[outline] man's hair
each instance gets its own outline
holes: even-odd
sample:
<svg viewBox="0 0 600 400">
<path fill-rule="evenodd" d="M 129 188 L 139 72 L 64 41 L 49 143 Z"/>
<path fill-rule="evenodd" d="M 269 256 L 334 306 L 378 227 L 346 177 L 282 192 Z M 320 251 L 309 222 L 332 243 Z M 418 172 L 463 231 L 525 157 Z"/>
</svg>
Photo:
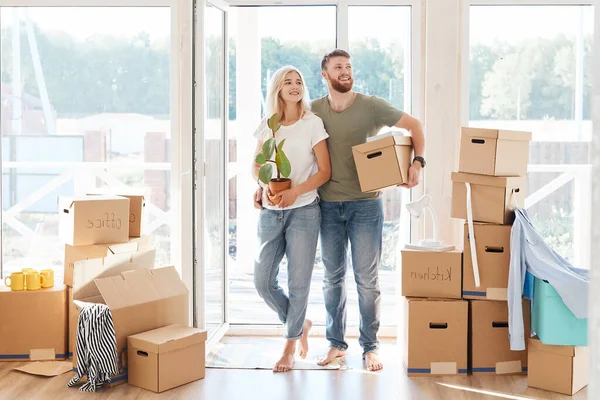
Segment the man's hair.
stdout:
<svg viewBox="0 0 600 400">
<path fill-rule="evenodd" d="M 322 71 L 325 71 L 330 58 L 337 57 L 344 57 L 349 59 L 351 58 L 349 53 L 344 50 L 340 49 L 335 49 L 335 50 L 329 53 L 324 56 L 321 63 L 321 67 Z"/>
</svg>

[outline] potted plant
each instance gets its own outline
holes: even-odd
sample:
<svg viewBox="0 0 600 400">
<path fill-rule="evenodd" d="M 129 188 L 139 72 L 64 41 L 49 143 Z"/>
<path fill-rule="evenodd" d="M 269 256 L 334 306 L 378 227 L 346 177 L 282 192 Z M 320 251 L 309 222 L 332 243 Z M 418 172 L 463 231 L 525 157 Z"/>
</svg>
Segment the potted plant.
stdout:
<svg viewBox="0 0 600 400">
<path fill-rule="evenodd" d="M 268 126 L 272 132 L 272 137 L 264 142 L 262 146 L 262 152 L 257 155 L 255 160 L 257 164 L 262 165 L 259 171 L 259 178 L 263 183 L 268 184 L 270 193 L 268 196 L 272 203 L 279 204 L 279 199 L 274 200 L 273 196 L 282 191 L 291 188 L 292 181 L 288 178 L 291 172 L 291 166 L 289 160 L 283 150 L 285 139 L 276 145 L 275 135 L 281 126 L 280 126 L 278 113 L 274 113 L 267 121 Z M 273 166 L 274 164 L 277 172 L 277 177 L 273 179 Z M 275 153 L 275 160 L 270 159 Z"/>
</svg>

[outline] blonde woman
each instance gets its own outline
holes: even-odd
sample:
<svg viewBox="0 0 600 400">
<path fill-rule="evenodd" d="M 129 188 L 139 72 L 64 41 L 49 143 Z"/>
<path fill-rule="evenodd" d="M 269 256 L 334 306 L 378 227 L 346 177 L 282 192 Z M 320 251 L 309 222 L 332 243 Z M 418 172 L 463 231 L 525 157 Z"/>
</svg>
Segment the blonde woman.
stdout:
<svg viewBox="0 0 600 400">
<path fill-rule="evenodd" d="M 275 195 L 279 202 L 276 206 L 268 200 L 266 187 L 255 194 L 255 207 L 260 209 L 258 228 L 259 246 L 255 260 L 254 273 L 254 283 L 258 293 L 270 308 L 275 311 L 285 327 L 285 344 L 282 356 L 272 369 L 276 372 L 289 371 L 293 367 L 297 341 L 299 341 L 299 356 L 305 358 L 308 351 L 308 335 L 313 323 L 305 319 L 321 219 L 317 189 L 330 179 L 330 161 L 326 141 L 328 137 L 321 119 L 310 111 L 308 93 L 301 72 L 293 67 L 287 66 L 276 71 L 269 83 L 266 106 L 266 117 L 260 124 L 254 135 L 257 141 L 255 156 L 261 152 L 263 142 L 273 136 L 265 121 L 274 113 L 279 114 L 281 128 L 277 131 L 275 137 L 277 145 L 285 139 L 283 148 L 291 164 L 292 187 Z M 288 295 L 278 284 L 279 265 L 284 255 L 288 258 Z M 258 178 L 259 164 L 254 164 L 252 168 L 253 178 L 262 185 Z"/>
</svg>

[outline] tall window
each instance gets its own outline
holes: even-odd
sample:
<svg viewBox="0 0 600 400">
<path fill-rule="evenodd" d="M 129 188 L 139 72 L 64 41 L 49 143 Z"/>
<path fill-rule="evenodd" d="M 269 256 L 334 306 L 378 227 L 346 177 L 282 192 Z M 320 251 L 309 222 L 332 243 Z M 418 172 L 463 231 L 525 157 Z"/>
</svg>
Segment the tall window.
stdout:
<svg viewBox="0 0 600 400">
<path fill-rule="evenodd" d="M 228 131 L 230 140 L 229 193 L 229 292 L 230 322 L 241 324 L 279 324 L 277 317 L 256 293 L 253 284 L 253 259 L 256 248 L 256 227 L 258 212 L 252 205 L 252 196 L 257 186 L 251 179 L 250 170 L 255 143 L 252 135 L 262 115 L 267 83 L 272 73 L 282 66 L 290 64 L 299 68 L 305 77 L 311 99 L 326 96 L 327 88 L 321 77 L 320 64 L 322 56 L 336 47 L 336 6 L 306 6 L 302 7 L 246 7 L 232 8 L 230 12 L 230 63 L 229 76 L 230 98 Z M 410 41 L 411 16 L 410 7 L 366 7 L 350 6 L 349 11 L 349 50 L 352 56 L 355 78 L 355 90 L 363 93 L 378 95 L 404 111 L 411 112 Z M 403 197 L 410 193 L 399 189 L 387 192 L 384 197 L 385 211 L 384 245 L 380 278 L 383 295 L 382 312 L 382 325 L 393 325 L 396 321 L 396 264 L 398 260 L 398 244 L 404 242 L 409 228 L 408 223 L 399 224 Z M 313 273 L 307 317 L 322 326 L 326 322 L 322 295 L 323 266 L 319 244 Z M 348 325 L 357 326 L 359 321 L 358 302 L 353 273 L 350 269 L 347 274 L 348 284 Z M 287 284 L 286 261 L 284 257 L 279 282 L 284 288 Z M 401 26 L 402 29 L 390 31 L 388 26 Z M 311 21 L 309 29 L 305 29 L 304 22 Z"/>
<path fill-rule="evenodd" d="M 2 276 L 26 266 L 38 269 L 55 268 L 58 282 L 62 278 L 64 249 L 58 238 L 57 196 L 81 195 L 103 186 L 145 189 L 146 201 L 143 234 L 152 235 L 157 249 L 157 266 L 171 262 L 170 165 L 171 114 L 170 51 L 171 14 L 169 7 L 21 7 L 15 8 L 1 7 L 1 87 L 2 193 Z"/>
<path fill-rule="evenodd" d="M 305 6 L 300 7 L 243 7 L 230 9 L 230 72 L 229 76 L 230 100 L 228 133 L 230 140 L 230 155 L 231 167 L 236 173 L 230 178 L 229 225 L 229 302 L 231 323 L 267 324 L 279 324 L 277 317 L 257 294 L 253 282 L 253 261 L 256 249 L 258 210 L 253 208 L 252 196 L 257 186 L 249 174 L 256 142 L 252 135 L 263 115 L 267 84 L 272 74 L 281 67 L 289 64 L 298 68 L 305 78 L 311 99 L 323 96 L 327 93 L 320 74 L 320 61 L 324 54 L 336 47 L 336 8 L 332 6 Z M 317 324 L 324 324 L 325 319 L 322 290 L 323 267 L 318 250 L 312 283 L 307 317 L 314 319 Z M 280 284 L 287 288 L 287 264 L 285 256 L 281 265 Z M 310 28 L 304 24 L 311 20 Z"/>
<path fill-rule="evenodd" d="M 411 50 L 411 6 L 349 6 L 349 49 L 353 59 L 353 71 L 355 79 L 355 90 L 367 94 L 383 98 L 399 109 L 409 113 L 412 111 Z M 410 200 L 410 190 L 394 188 L 383 192 L 384 216 L 383 249 L 379 275 L 381 283 L 382 297 L 382 325 L 396 325 L 398 315 L 396 305 L 397 301 L 398 275 L 397 270 L 400 260 L 400 247 L 410 241 L 410 221 L 402 207 Z M 348 297 L 357 300 L 356 285 L 348 284 L 352 289 Z M 396 26 L 400 29 L 389 30 L 389 26 Z M 353 283 L 354 279 L 351 273 L 349 279 Z M 383 128 L 384 131 L 398 129 Z M 354 319 L 359 314 L 355 312 Z"/>
<path fill-rule="evenodd" d="M 593 6 L 473 6 L 470 10 L 470 57 L 469 126 L 531 131 L 534 135 L 531 144 L 527 207 L 534 224 L 548 243 L 562 255 L 581 268 L 589 268 L 589 247 L 591 242 L 589 226 L 589 210 L 591 206 L 589 155 L 592 125 L 590 119 L 591 73 L 591 54 L 593 23 Z"/>
</svg>

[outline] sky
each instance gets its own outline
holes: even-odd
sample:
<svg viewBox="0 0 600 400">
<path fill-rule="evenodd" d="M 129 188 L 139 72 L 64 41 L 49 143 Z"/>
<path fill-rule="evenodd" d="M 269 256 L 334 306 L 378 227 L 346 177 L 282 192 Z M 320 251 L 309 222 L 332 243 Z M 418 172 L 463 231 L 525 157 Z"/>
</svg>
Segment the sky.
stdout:
<svg viewBox="0 0 600 400">
<path fill-rule="evenodd" d="M 572 37 L 577 35 L 581 19 L 585 36 L 593 33 L 593 8 L 588 6 L 476 6 L 471 8 L 470 43 L 489 43 L 500 37 L 512 41 L 522 37 L 551 37 L 560 31 Z M 131 37 L 141 31 L 146 31 L 154 39 L 164 39 L 170 35 L 170 10 L 165 7 L 52 7 L 29 7 L 30 18 L 45 30 L 58 30 L 69 33 L 83 40 L 97 33 Z M 306 6 L 302 7 L 267 7 L 244 9 L 231 8 L 230 34 L 235 37 L 238 28 L 237 17 L 240 12 L 256 11 L 260 36 L 277 36 L 282 41 L 304 39 L 308 41 L 326 39 L 334 40 L 336 29 L 335 6 Z M 406 43 L 410 37 L 410 7 L 403 6 L 360 7 L 351 5 L 349 13 L 350 40 L 368 37 L 377 37 L 385 46 L 392 38 Z M 13 16 L 12 8 L 2 7 L 1 12 L 2 27 L 10 26 Z"/>
</svg>

